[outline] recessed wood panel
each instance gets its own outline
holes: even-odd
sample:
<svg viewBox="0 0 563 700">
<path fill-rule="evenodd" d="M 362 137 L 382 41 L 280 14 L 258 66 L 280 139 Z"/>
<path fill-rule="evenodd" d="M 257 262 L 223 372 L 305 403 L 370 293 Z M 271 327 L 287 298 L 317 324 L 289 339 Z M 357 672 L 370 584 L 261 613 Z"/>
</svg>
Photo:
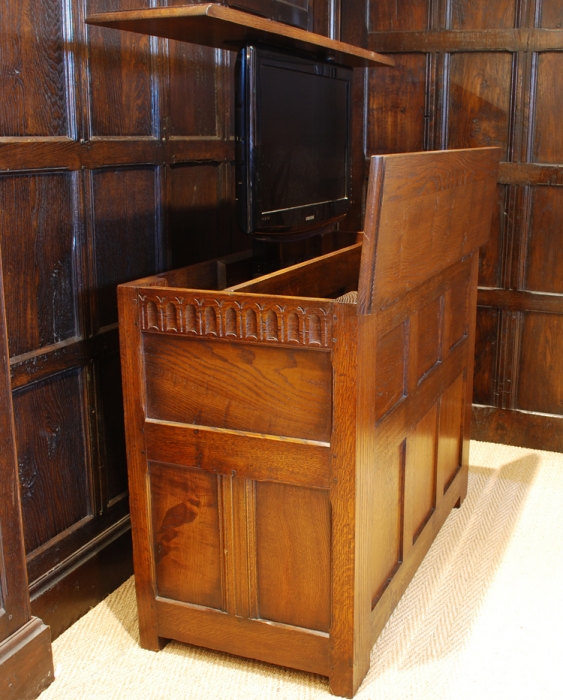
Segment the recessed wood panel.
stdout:
<svg viewBox="0 0 563 700">
<path fill-rule="evenodd" d="M 256 484 L 256 537 L 259 617 L 301 627 L 327 632 L 330 625 L 330 602 L 331 598 L 330 569 L 330 505 L 327 491 L 303 488 L 287 485 L 262 482 Z"/>
<path fill-rule="evenodd" d="M 180 164 L 171 168 L 169 174 L 170 201 L 169 218 L 169 234 L 172 268 L 180 267 L 220 256 L 230 251 L 230 225 L 225 219 L 223 208 L 227 206 L 222 200 L 223 182 L 223 169 L 216 164 L 199 164 Z"/>
<path fill-rule="evenodd" d="M 438 493 L 438 498 L 445 492 L 461 465 L 462 436 L 463 422 L 465 385 L 464 376 L 460 375 L 455 381 L 444 393 L 440 402 L 437 479 L 443 493 Z"/>
<path fill-rule="evenodd" d="M 119 283 L 143 277 L 155 273 L 158 265 L 159 238 L 157 216 L 156 170 L 150 166 L 137 168 L 102 170 L 93 172 L 92 179 L 94 220 L 93 241 L 95 252 L 96 289 L 97 293 L 98 323 L 102 327 L 117 322 L 117 297 L 116 288 Z"/>
<path fill-rule="evenodd" d="M 431 514 L 435 506 L 436 453 L 437 409 L 435 405 L 419 422 L 407 438 L 405 472 L 405 497 L 404 510 L 405 514 L 404 537 L 407 542 L 414 542 Z"/>
<path fill-rule="evenodd" d="M 563 25 L 563 15 L 561 8 L 560 0 L 542 0 L 541 7 L 541 18 L 540 25 L 542 28 L 553 29 L 560 29 Z"/>
<path fill-rule="evenodd" d="M 559 187 L 534 187 L 532 191 L 532 205 L 530 229 L 528 240 L 528 247 L 526 260 L 525 289 L 544 292 L 563 294 L 563 189 Z"/>
<path fill-rule="evenodd" d="M 14 392 L 13 396 L 20 483 L 26 550 L 28 554 L 83 519 L 92 515 L 91 480 L 88 454 L 85 415 L 83 370 L 76 369 L 56 375 L 48 380 L 32 385 L 28 388 Z"/>
<path fill-rule="evenodd" d="M 443 301 L 442 297 L 438 297 L 418 312 L 418 364 L 417 377 L 419 381 L 440 359 L 441 357 L 443 311 Z"/>
<path fill-rule="evenodd" d="M 452 287 L 449 294 L 449 301 L 450 305 L 448 323 L 448 347 L 444 348 L 444 354 L 448 354 L 452 347 L 468 334 L 468 312 L 469 300 L 468 296 L 470 289 L 467 278 L 459 284 Z"/>
<path fill-rule="evenodd" d="M 563 316 L 550 314 L 534 313 L 524 314 L 521 341 L 521 348 L 518 372 L 519 378 L 516 408 L 559 415 L 563 414 Z"/>
<path fill-rule="evenodd" d="M 223 609 L 223 597 L 221 581 L 221 571 L 223 555 L 221 545 L 218 488 L 218 477 L 199 471 L 152 463 L 150 467 L 150 487 L 156 575 L 157 595 L 194 604 Z"/>
<path fill-rule="evenodd" d="M 400 3 L 395 0 L 384 0 L 380 2 L 371 2 L 368 4 L 369 10 L 369 32 L 384 31 L 390 31 L 425 30 L 429 27 L 430 11 L 430 0 L 413 0 L 407 3 Z"/>
<path fill-rule="evenodd" d="M 396 63 L 395 67 L 382 67 L 369 72 L 368 114 L 367 143 L 366 147 L 368 155 L 419 151 L 424 150 L 425 122 L 425 88 L 427 63 L 425 54 L 403 54 L 393 56 Z"/>
<path fill-rule="evenodd" d="M 477 307 L 474 377 L 473 384 L 473 403 L 487 405 L 495 405 L 496 401 L 495 390 L 497 375 L 497 357 L 499 333 L 500 311 L 496 309 Z"/>
<path fill-rule="evenodd" d="M 109 505 L 115 498 L 126 493 L 128 488 L 127 477 L 127 465 L 125 444 L 122 389 L 120 363 L 118 355 L 99 360 L 97 367 L 97 375 L 99 384 L 100 402 L 98 413 L 98 419 L 101 423 L 100 427 L 101 455 L 104 478 L 105 494 L 105 504 Z"/>
<path fill-rule="evenodd" d="M 460 53 L 451 55 L 449 75 L 448 148 L 457 148 L 487 146 L 500 146 L 505 150 L 502 159 L 508 159 L 508 142 L 510 117 L 512 68 L 512 55 L 505 53 Z"/>
<path fill-rule="evenodd" d="M 233 343 L 194 341 L 188 339 L 148 334 L 144 338 L 145 366 L 147 389 L 147 414 L 152 418 L 253 432 L 325 441 L 329 441 L 331 426 L 331 370 L 329 353 Z"/>
<path fill-rule="evenodd" d="M 489 239 L 486 245 L 481 248 L 479 264 L 479 286 L 486 287 L 502 287 L 502 258 L 505 246 L 507 246 L 509 232 L 507 210 L 508 206 L 509 188 L 498 184 L 497 191 L 497 204 L 493 212 Z"/>
<path fill-rule="evenodd" d="M 75 238 L 73 215 L 73 175 L 47 173 L 39 175 L 21 175 L 0 178 L 0 199 L 2 214 L 0 221 L 0 241 L 2 249 L 10 355 L 15 356 L 70 338 L 78 333 L 76 316 L 77 274 L 73 265 Z M 48 199 L 50 207 L 44 206 Z"/>
<path fill-rule="evenodd" d="M 402 558 L 401 546 L 402 542 L 403 510 L 404 465 L 405 452 L 403 443 L 384 460 L 379 460 L 373 475 L 374 483 L 374 493 L 382 495 L 371 507 L 371 526 L 373 534 L 373 542 L 374 548 L 370 557 L 370 563 L 373 568 L 373 580 L 371 584 L 372 598 L 372 604 L 379 597 L 398 566 Z"/>
<path fill-rule="evenodd" d="M 532 159 L 544 163 L 561 163 L 563 159 L 563 132 L 561 128 L 561 114 L 563 110 L 563 95 L 561 90 L 557 89 L 563 69 L 563 54 L 558 53 L 541 53 L 537 55 L 536 96 L 534 115 L 533 133 L 534 137 Z"/>
<path fill-rule="evenodd" d="M 462 30 L 495 29 L 508 29 L 515 26 L 517 0 L 496 0 L 496 2 L 479 2 L 475 0 L 448 0 L 449 12 L 451 19 L 451 28 Z"/>
<path fill-rule="evenodd" d="M 156 136 L 152 113 L 150 41 L 148 36 L 126 32 L 110 31 L 90 25 L 87 30 L 88 36 L 90 111 L 91 135 L 100 137 L 113 136 Z M 107 11 L 132 9 L 139 6 L 138 0 L 88 0 L 88 14 Z"/>
<path fill-rule="evenodd" d="M 377 343 L 375 368 L 376 374 L 376 419 L 378 419 L 394 406 L 404 395 L 406 378 L 405 355 L 407 324 L 402 323 L 380 338 Z"/>
<path fill-rule="evenodd" d="M 220 68 L 215 61 L 217 53 L 214 49 L 181 42 L 171 41 L 169 45 L 170 55 L 170 136 L 205 136 L 212 137 L 218 135 L 217 92 L 216 78 Z M 192 99 L 192 95 L 197 95 L 198 99 Z"/>
<path fill-rule="evenodd" d="M 16 2 L 3 3 L 2 18 L 2 31 L 0 35 L 0 52 L 2 68 L 2 98 L 0 102 L 0 137 L 70 136 L 69 130 L 64 62 L 65 58 L 64 5 L 60 0 L 42 0 L 39 6 L 34 0 L 20 0 Z"/>
</svg>

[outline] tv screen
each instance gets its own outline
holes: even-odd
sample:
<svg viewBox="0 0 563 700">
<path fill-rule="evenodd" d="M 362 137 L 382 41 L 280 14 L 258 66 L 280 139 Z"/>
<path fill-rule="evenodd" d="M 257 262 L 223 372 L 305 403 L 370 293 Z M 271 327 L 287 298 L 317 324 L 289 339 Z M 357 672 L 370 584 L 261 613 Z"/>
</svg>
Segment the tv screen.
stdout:
<svg viewBox="0 0 563 700">
<path fill-rule="evenodd" d="M 288 235 L 319 229 L 343 217 L 349 206 L 351 177 L 350 154 L 351 68 L 273 49 L 248 46 L 239 52 L 236 67 L 236 187 L 238 223 L 247 233 L 271 236 Z"/>
</svg>

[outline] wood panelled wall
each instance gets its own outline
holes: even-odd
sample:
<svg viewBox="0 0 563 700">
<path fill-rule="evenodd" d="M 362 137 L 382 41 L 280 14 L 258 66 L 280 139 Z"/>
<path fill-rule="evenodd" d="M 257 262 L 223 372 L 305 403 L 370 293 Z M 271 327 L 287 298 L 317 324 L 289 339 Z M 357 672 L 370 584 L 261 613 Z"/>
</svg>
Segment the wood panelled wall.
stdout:
<svg viewBox="0 0 563 700">
<path fill-rule="evenodd" d="M 234 53 L 84 25 L 88 14 L 149 5 L 149 0 L 2 0 L 0 7 L 0 232 L 22 508 L 32 611 L 50 625 L 54 637 L 132 572 L 117 326 L 116 284 L 152 273 L 249 248 L 249 239 L 235 227 L 233 212 L 233 82 Z M 326 0 L 299 2 L 312 13 L 315 31 L 328 34 L 334 22 Z M 150 5 L 184 5 L 183 0 L 150 0 Z"/>
<path fill-rule="evenodd" d="M 365 154 L 498 145 L 503 148 L 497 206 L 490 242 L 481 255 L 472 437 L 563 452 L 563 164 L 563 132 L 559 124 L 563 106 L 563 91 L 559 88 L 563 71 L 563 4 L 557 0 L 497 0 L 488 3 L 471 0 L 412 0 L 401 3 L 389 0 L 345 0 L 342 19 L 343 39 L 394 56 L 398 67 L 370 70 L 365 87 Z"/>
</svg>

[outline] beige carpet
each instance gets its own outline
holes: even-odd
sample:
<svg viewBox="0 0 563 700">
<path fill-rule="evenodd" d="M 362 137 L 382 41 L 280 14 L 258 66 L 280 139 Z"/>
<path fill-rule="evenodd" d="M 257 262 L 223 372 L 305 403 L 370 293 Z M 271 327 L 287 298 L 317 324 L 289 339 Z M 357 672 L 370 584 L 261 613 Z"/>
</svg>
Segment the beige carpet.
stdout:
<svg viewBox="0 0 563 700">
<path fill-rule="evenodd" d="M 563 699 L 563 455 L 484 443 L 472 443 L 469 494 L 462 508 L 451 515 L 373 649 L 371 668 L 356 697 L 360 700 L 454 699 Z M 331 697 L 325 678 L 173 643 L 157 654 L 139 649 L 132 578 L 54 642 L 56 681 L 41 696 L 41 700 L 165 700 L 268 699 L 314 699 Z"/>
</svg>

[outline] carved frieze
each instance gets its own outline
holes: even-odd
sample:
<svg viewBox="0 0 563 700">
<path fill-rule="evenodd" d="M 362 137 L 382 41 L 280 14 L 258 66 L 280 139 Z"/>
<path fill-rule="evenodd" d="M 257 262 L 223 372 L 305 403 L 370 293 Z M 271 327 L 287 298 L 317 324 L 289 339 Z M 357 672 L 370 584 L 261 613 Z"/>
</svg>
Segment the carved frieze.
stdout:
<svg viewBox="0 0 563 700">
<path fill-rule="evenodd" d="M 330 347 L 332 342 L 332 315 L 331 304 L 300 305 L 281 298 L 257 298 L 241 296 L 173 295 L 144 289 L 138 296 L 140 324 L 143 331 L 188 335 L 211 338 L 326 348 Z"/>
</svg>

